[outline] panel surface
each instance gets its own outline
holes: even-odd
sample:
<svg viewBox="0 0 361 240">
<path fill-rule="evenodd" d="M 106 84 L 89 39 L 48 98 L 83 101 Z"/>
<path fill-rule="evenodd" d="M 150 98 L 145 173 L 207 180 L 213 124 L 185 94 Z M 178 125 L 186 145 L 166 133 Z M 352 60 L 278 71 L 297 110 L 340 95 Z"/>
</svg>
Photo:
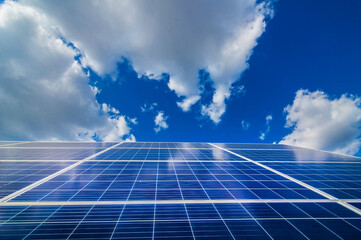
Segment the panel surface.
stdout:
<svg viewBox="0 0 361 240">
<path fill-rule="evenodd" d="M 22 161 L 14 162 L 7 162 L 0 161 L 0 199 L 37 181 L 42 179 L 74 163 L 75 162 L 26 162 Z"/>
<path fill-rule="evenodd" d="M 104 201 L 111 200 L 115 201 L 140 200 L 196 200 L 209 199 L 213 200 L 220 199 L 323 199 L 324 197 L 302 186 L 261 167 L 249 162 L 145 162 L 90 162 L 84 163 L 17 197 L 12 201 Z"/>
<path fill-rule="evenodd" d="M 276 163 L 270 162 L 268 163 L 262 163 L 268 166 L 308 184 L 334 196 L 340 199 L 361 199 L 361 163 L 288 163 Z"/>
<path fill-rule="evenodd" d="M 361 219 L 359 215 L 335 203 L 248 203 L 246 204 L 163 204 L 119 205 L 30 206 L 8 207 L 0 207 L 0 238 L 11 239 L 68 239 L 82 238 L 101 239 L 152 239 L 176 238 L 189 239 L 347 239 L 357 239 L 361 237 L 360 225 Z"/>
<path fill-rule="evenodd" d="M 213 145 L 205 143 L 160 143 L 156 142 L 116 143 L 28 142 L 0 142 L 0 209 L 0 239 L 208 239 L 361 239 L 361 162 L 358 158 L 276 144 L 257 144 L 219 143 Z"/>
</svg>

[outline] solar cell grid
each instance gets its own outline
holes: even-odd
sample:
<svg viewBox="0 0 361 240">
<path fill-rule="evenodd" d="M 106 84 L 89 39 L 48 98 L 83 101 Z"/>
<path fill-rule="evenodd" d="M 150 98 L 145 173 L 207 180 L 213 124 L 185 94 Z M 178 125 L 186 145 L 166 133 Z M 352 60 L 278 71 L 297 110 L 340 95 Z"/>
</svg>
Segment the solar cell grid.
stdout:
<svg viewBox="0 0 361 240">
<path fill-rule="evenodd" d="M 342 207 L 336 203 L 260 203 L 226 204 L 158 204 L 122 205 L 40 206 L 6 207 L 0 207 L 2 224 L 0 233 L 0 237 L 27 238 L 38 238 L 51 231 L 53 238 L 81 238 L 90 237 L 94 239 L 107 238 L 138 238 L 139 236 L 147 238 L 177 237 L 200 238 L 219 238 L 226 239 L 230 238 L 241 239 L 247 237 L 263 239 L 299 238 L 303 239 L 328 237 L 332 239 L 343 238 L 359 238 L 361 234 L 359 226 L 360 216 L 349 210 Z M 16 226 L 23 226 L 17 230 Z M 341 231 L 341 227 L 348 231 Z"/>
<path fill-rule="evenodd" d="M 361 239 L 361 219 L 360 201 L 361 177 L 361 160 L 357 158 L 275 144 L 222 144 L 190 143 L 123 143 L 119 145 L 115 143 L 49 143 L 45 142 L 23 143 L 1 147 L 0 141 L 0 193 L 7 195 L 40 180 L 38 185 L 20 192 L 14 198 L 0 202 L 0 238 L 11 239 L 72 239 L 77 238 L 100 239 L 249 239 Z M 318 190 L 331 194 L 335 199 L 319 194 Z M 47 180 L 41 180 L 51 174 L 55 175 Z M 62 170 L 71 165 L 71 170 Z M 346 203 L 352 199 L 352 206 Z M 228 152 L 221 147 L 232 150 Z"/>
<path fill-rule="evenodd" d="M 64 173 L 17 197 L 12 201 L 23 201 L 27 199 L 33 201 L 76 201 L 115 200 L 122 201 L 127 199 L 134 200 L 182 200 L 182 195 L 186 200 L 199 199 L 303 199 L 308 198 L 320 199 L 325 198 L 304 187 L 251 163 L 245 162 L 205 162 L 177 162 L 173 163 L 155 162 L 90 162 L 84 163 Z"/>
<path fill-rule="evenodd" d="M 45 177 L 66 167 L 72 163 L 69 162 L 37 162 L 33 163 L 25 162 L 0 162 L 0 198 L 4 197 L 37 181 Z"/>
<path fill-rule="evenodd" d="M 343 164 L 335 163 L 269 163 L 265 163 L 265 164 L 288 175 L 300 180 L 306 183 L 332 195 L 340 199 L 361 199 L 361 163 L 341 163 Z"/>
</svg>

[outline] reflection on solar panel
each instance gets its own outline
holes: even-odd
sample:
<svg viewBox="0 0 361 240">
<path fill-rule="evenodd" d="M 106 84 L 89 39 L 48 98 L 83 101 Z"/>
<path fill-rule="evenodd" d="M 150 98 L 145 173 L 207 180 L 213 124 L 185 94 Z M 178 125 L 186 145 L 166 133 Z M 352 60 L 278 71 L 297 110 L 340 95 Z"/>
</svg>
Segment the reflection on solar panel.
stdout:
<svg viewBox="0 0 361 240">
<path fill-rule="evenodd" d="M 272 144 L 200 143 L 128 143 L 30 142 L 0 142 L 0 239 L 167 239 L 171 238 L 178 239 L 361 239 L 361 159 L 314 150 Z"/>
</svg>

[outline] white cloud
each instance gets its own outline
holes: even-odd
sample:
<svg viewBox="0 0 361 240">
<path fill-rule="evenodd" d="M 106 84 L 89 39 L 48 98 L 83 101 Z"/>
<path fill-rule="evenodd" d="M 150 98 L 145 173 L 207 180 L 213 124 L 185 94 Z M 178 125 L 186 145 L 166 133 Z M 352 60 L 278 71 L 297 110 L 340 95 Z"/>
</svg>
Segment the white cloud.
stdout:
<svg viewBox="0 0 361 240">
<path fill-rule="evenodd" d="M 142 113 L 143 112 L 147 112 L 152 111 L 158 106 L 158 104 L 154 102 L 155 103 L 149 104 L 145 103 L 141 108 Z"/>
<path fill-rule="evenodd" d="M 80 65 L 74 60 L 74 56 L 78 54 L 75 50 L 63 43 L 59 37 L 57 29 L 49 21 L 48 16 L 31 7 L 25 6 L 16 2 L 6 2 L 0 5 L 0 110 L 1 114 L 0 123 L 0 139 L 8 140 L 91 140 L 94 135 L 101 139 L 109 141 L 135 138 L 131 134 L 130 123 L 125 116 L 120 116 L 117 110 L 106 105 L 99 105 L 95 98 L 98 89 L 88 86 L 88 77 L 82 70 Z"/>
<path fill-rule="evenodd" d="M 130 133 L 131 129 L 129 125 L 129 122 L 127 121 L 125 116 L 118 116 L 114 118 L 108 118 L 108 124 L 106 125 L 109 125 L 110 129 L 106 131 L 103 131 L 107 129 L 103 129 L 102 133 L 101 131 L 100 133 L 100 138 L 104 141 L 118 141 L 122 139 L 122 140 L 129 141 L 134 141 L 136 140 L 134 135 Z"/>
<path fill-rule="evenodd" d="M 265 140 L 266 137 L 270 130 L 270 124 L 273 118 L 272 119 L 272 115 L 267 115 L 266 118 L 266 130 L 262 132 L 261 133 L 259 137 L 259 139 L 264 140 Z"/>
<path fill-rule="evenodd" d="M 155 127 L 154 129 L 156 133 L 157 133 L 163 129 L 163 130 L 168 128 L 168 125 L 166 121 L 168 118 L 168 116 L 166 116 L 165 117 L 164 112 L 160 111 L 156 116 L 154 121 L 155 123 Z"/>
<path fill-rule="evenodd" d="M 128 118 L 131 123 L 135 125 L 139 124 L 138 123 L 138 119 L 136 118 Z"/>
<path fill-rule="evenodd" d="M 243 121 L 242 119 L 241 124 L 243 130 L 248 130 L 250 126 L 250 123 L 244 120 Z"/>
<path fill-rule="evenodd" d="M 327 150 L 348 154 L 354 154 L 359 151 L 361 144 L 360 136 L 361 134 L 361 99 L 353 96 L 343 95 L 339 98 L 331 98 L 325 93 L 321 91 L 311 92 L 307 90 L 298 90 L 292 105 L 289 105 L 284 109 L 287 114 L 286 121 L 286 127 L 290 128 L 294 131 L 283 138 L 282 143 L 298 146 Z"/>
<path fill-rule="evenodd" d="M 230 96 L 230 91 L 224 86 L 220 86 L 220 87 L 216 89 L 214 96 L 213 94 L 213 99 L 211 104 L 207 106 L 203 105 L 202 106 L 201 113 L 203 116 L 207 116 L 216 124 L 217 124 L 221 121 L 221 117 L 224 113 L 226 109 L 226 107 L 225 100 L 229 98 Z"/>
<path fill-rule="evenodd" d="M 118 110 L 113 107 L 108 106 L 108 105 L 104 103 L 101 105 L 101 109 L 102 109 L 104 113 L 118 114 L 120 113 L 119 110 Z"/>
<path fill-rule="evenodd" d="M 68 40 L 73 42 L 86 55 L 86 62 L 99 73 L 115 74 L 116 70 L 116 63 L 122 60 L 123 56 L 131 60 L 134 68 L 139 74 L 149 76 L 153 79 L 159 79 L 162 73 L 169 73 L 170 79 L 168 86 L 182 99 L 178 105 L 183 111 L 189 111 L 190 107 L 199 100 L 198 75 L 199 69 L 204 69 L 209 72 L 216 90 L 211 104 L 202 108 L 202 114 L 209 117 L 214 123 L 219 123 L 226 108 L 224 101 L 229 98 L 231 85 L 248 66 L 248 61 L 253 49 L 257 44 L 257 40 L 265 30 L 265 18 L 273 14 L 269 3 L 252 0 L 231 0 L 223 1 L 215 0 L 179 1 L 147 0 L 125 0 L 121 1 L 107 0 L 100 1 L 70 0 L 55 1 L 39 0 L 22 0 L 21 3 L 40 9 L 52 19 L 54 23 Z"/>
<path fill-rule="evenodd" d="M 189 111 L 192 105 L 194 105 L 200 98 L 200 96 L 194 95 L 196 96 L 192 96 L 188 98 L 186 98 L 182 101 L 177 102 L 177 105 L 185 112 Z"/>
</svg>

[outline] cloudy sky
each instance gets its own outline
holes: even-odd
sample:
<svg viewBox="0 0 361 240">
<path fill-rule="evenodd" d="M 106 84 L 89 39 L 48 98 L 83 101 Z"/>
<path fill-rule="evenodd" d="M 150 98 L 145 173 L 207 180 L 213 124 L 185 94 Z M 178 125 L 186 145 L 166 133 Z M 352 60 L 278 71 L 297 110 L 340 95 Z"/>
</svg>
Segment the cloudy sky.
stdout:
<svg viewBox="0 0 361 240">
<path fill-rule="evenodd" d="M 143 0 L 102 1 L 70 0 L 56 1 L 36 0 L 0 1 L 0 140 L 154 141 L 254 142 L 283 143 L 361 156 L 361 57 L 361 14 L 361 2 L 357 0 L 338 1 L 284 0 L 230 0 L 226 1 L 210 0 L 185 1 Z"/>
</svg>

